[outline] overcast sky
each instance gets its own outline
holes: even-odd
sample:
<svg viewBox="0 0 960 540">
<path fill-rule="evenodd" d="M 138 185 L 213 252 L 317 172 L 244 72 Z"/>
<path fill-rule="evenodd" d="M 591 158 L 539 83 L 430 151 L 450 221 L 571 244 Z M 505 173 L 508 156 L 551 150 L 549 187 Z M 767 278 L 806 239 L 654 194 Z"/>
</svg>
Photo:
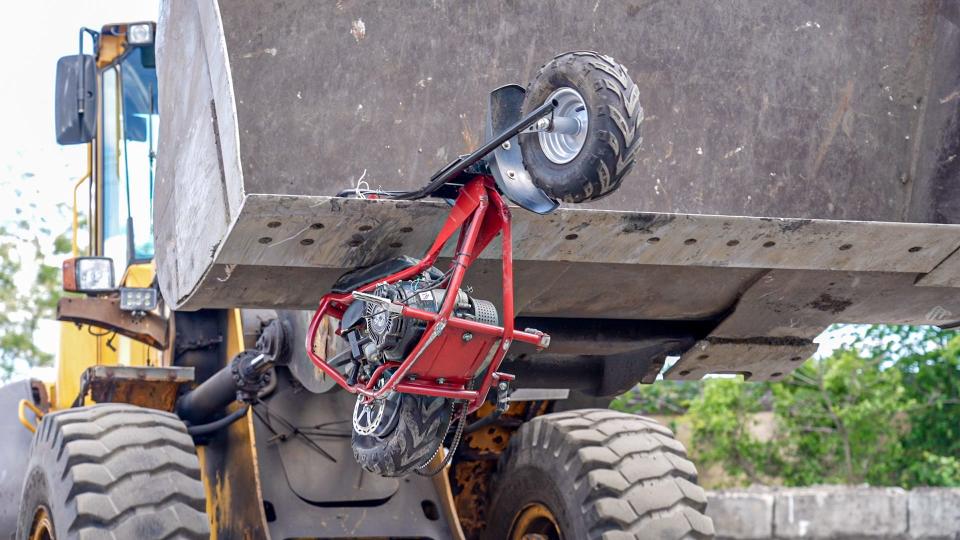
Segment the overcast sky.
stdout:
<svg viewBox="0 0 960 540">
<path fill-rule="evenodd" d="M 76 54 L 78 50 L 78 32 L 82 25 L 98 30 L 103 24 L 157 19 L 159 3 L 155 0 L 71 0 L 67 1 L 31 0 L 26 2 L 0 1 L 0 18 L 5 24 L 0 36 L 1 67 L 4 71 L 0 84 L 0 178 L 5 185 L 0 186 L 0 220 L 10 219 L 14 212 L 15 198 L 10 196 L 10 190 L 32 186 L 39 196 L 39 203 L 50 204 L 69 200 L 71 182 L 82 174 L 85 164 L 82 146 L 61 147 L 56 144 L 54 132 L 54 86 L 56 63 L 61 56 Z M 28 186 L 9 185 L 20 180 L 24 172 L 34 174 Z M 91 52 L 88 38 L 86 51 Z"/>
<path fill-rule="evenodd" d="M 60 232 L 69 227 L 69 213 L 57 211 L 57 203 L 71 203 L 73 184 L 85 171 L 84 146 L 62 147 L 55 142 L 54 121 L 54 85 L 57 60 L 62 56 L 78 54 L 78 30 L 83 26 L 98 30 L 105 24 L 123 22 L 156 21 L 160 4 L 155 0 L 31 0 L 19 2 L 0 0 L 0 20 L 5 23 L 0 36 L 1 65 L 4 72 L 0 77 L 0 206 L 0 224 L 17 219 L 16 208 L 22 208 L 25 217 L 34 221 L 40 216 L 46 219 L 54 231 Z M 45 350 L 55 354 L 58 344 L 58 325 L 52 321 L 42 324 L 35 341 Z M 21 374 L 47 378 L 53 374 L 48 370 L 21 370 Z M 88 37 L 85 52 L 92 52 Z M 28 271 L 23 273 L 28 280 L 33 271 Z"/>
</svg>

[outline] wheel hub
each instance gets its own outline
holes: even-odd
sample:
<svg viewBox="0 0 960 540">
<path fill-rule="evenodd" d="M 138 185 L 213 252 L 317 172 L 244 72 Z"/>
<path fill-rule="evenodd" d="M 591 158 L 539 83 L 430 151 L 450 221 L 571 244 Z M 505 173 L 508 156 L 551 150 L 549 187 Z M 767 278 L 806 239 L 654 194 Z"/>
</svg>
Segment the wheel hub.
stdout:
<svg viewBox="0 0 960 540">
<path fill-rule="evenodd" d="M 511 529 L 510 540 L 561 540 L 560 528 L 555 517 L 550 509 L 542 503 L 533 503 L 523 508 L 517 515 Z"/>
<path fill-rule="evenodd" d="M 30 540 L 55 540 L 55 536 L 53 532 L 53 527 L 49 512 L 45 506 L 40 506 L 36 511 L 32 525 L 30 535 Z"/>
<path fill-rule="evenodd" d="M 545 156 L 552 162 L 558 164 L 570 163 L 579 154 L 585 144 L 589 120 L 585 102 L 581 94 L 572 88 L 564 87 L 553 92 L 547 100 L 554 100 L 556 104 L 553 115 L 553 128 L 538 133 L 540 146 Z"/>
</svg>

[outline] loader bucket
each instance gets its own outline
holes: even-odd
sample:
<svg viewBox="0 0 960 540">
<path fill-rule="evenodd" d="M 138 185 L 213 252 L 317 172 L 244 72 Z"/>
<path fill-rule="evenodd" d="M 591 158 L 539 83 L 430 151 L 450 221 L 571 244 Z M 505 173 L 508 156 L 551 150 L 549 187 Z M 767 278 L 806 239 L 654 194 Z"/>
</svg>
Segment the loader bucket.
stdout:
<svg viewBox="0 0 960 540">
<path fill-rule="evenodd" d="M 414 190 L 451 159 L 481 145 L 488 92 L 507 83 L 527 84 L 541 64 L 567 50 L 597 50 L 617 58 L 637 83 L 646 115 L 639 161 L 619 191 L 602 200 L 541 216 L 517 210 L 514 224 L 516 303 L 519 316 L 559 319 L 714 321 L 715 329 L 685 354 L 668 376 L 695 379 L 709 372 L 740 372 L 756 378 L 779 378 L 815 348 L 812 339 L 833 322 L 861 322 L 951 325 L 960 321 L 960 227 L 960 183 L 960 97 L 960 14 L 956 3 L 891 0 L 816 5 L 784 3 L 621 2 L 365 3 L 292 1 L 281 3 L 199 1 L 163 3 L 158 40 L 161 121 L 155 211 L 158 274 L 164 298 L 177 309 L 236 306 L 311 309 L 343 272 L 401 255 L 421 256 L 437 232 L 447 208 L 443 202 L 346 199 L 332 196 L 362 180 L 374 188 Z M 482 259 L 468 280 L 482 297 L 496 298 L 498 260 Z"/>
</svg>

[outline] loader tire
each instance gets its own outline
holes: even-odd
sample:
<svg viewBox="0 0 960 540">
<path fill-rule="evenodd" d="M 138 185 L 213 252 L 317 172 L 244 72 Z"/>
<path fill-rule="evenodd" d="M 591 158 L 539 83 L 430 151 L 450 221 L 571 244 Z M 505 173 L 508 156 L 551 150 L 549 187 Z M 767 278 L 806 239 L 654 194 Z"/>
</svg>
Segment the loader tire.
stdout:
<svg viewBox="0 0 960 540">
<path fill-rule="evenodd" d="M 17 539 L 46 538 L 61 540 L 84 539 L 208 539 L 210 535 L 205 498 L 195 447 L 182 422 L 174 414 L 125 404 L 101 404 L 55 412 L 44 416 L 34 437 L 21 500 Z"/>
<path fill-rule="evenodd" d="M 704 490 L 696 484 L 696 469 L 670 430 L 648 418 L 604 409 L 583 409 L 539 416 L 521 426 L 511 439 L 494 481 L 494 492 L 485 539 L 520 539 L 526 534 L 547 540 L 566 539 L 649 539 L 712 538 L 714 531 L 712 520 L 705 515 L 706 501 Z"/>
<path fill-rule="evenodd" d="M 451 403 L 445 399 L 404 393 L 397 395 L 399 401 L 396 419 L 388 424 L 386 430 L 368 435 L 361 435 L 354 430 L 352 434 L 352 448 L 356 460 L 367 471 L 387 477 L 404 476 L 425 465 L 431 460 L 439 448 L 449 428 L 451 417 Z"/>
<path fill-rule="evenodd" d="M 542 133 L 523 133 L 519 137 L 523 161 L 535 184 L 551 197 L 573 203 L 599 199 L 614 192 L 634 165 L 641 142 L 641 125 L 644 114 L 639 99 L 639 90 L 624 67 L 608 56 L 592 52 L 583 51 L 561 54 L 543 66 L 527 89 L 523 110 L 526 115 L 544 103 L 563 88 L 574 89 L 583 102 L 587 118 L 587 130 L 579 151 L 570 161 L 558 162 L 557 154 L 544 151 Z"/>
</svg>

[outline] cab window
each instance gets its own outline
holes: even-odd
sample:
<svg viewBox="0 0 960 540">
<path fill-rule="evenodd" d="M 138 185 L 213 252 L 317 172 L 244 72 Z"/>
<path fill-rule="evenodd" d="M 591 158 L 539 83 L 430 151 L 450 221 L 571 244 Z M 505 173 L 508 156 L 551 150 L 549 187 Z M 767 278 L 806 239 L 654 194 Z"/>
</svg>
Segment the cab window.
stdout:
<svg viewBox="0 0 960 540">
<path fill-rule="evenodd" d="M 102 183 L 103 255 L 113 258 L 119 269 L 128 262 L 151 260 L 154 254 L 152 221 L 153 189 L 155 166 L 155 147 L 158 133 L 157 82 L 152 47 L 133 49 L 121 62 L 102 71 L 102 120 L 103 124 Z"/>
</svg>

